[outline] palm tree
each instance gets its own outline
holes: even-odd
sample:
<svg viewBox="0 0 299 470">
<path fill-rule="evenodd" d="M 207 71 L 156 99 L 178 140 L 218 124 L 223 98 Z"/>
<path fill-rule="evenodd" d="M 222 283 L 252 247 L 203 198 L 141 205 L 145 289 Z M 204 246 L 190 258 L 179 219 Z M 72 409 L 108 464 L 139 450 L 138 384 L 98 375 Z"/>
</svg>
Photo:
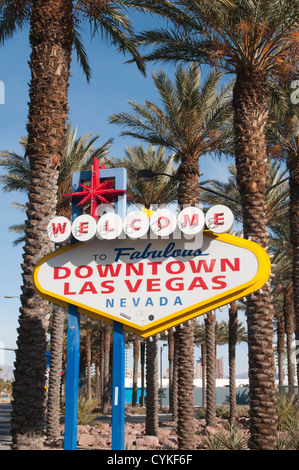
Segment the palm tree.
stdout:
<svg viewBox="0 0 299 470">
<path fill-rule="evenodd" d="M 175 153 L 180 163 L 178 171 L 179 182 L 178 193 L 178 203 L 181 208 L 188 204 L 195 205 L 199 204 L 199 168 L 198 161 L 199 157 L 209 152 L 217 152 L 225 148 L 229 127 L 227 123 L 231 115 L 231 110 L 229 96 L 229 87 L 225 87 L 216 92 L 221 78 L 221 74 L 213 70 L 201 87 L 201 73 L 199 67 L 191 66 L 186 70 L 179 66 L 175 73 L 175 84 L 171 81 L 165 73 L 161 71 L 153 75 L 153 81 L 162 99 L 163 109 L 153 103 L 146 101 L 143 106 L 130 102 L 134 113 L 119 113 L 110 117 L 110 122 L 130 129 L 121 134 L 147 141 L 156 145 L 162 145 Z M 178 385 L 178 426 L 179 448 L 183 450 L 194 448 L 193 378 L 193 357 L 194 327 L 193 322 L 187 322 L 184 328 L 178 329 L 178 372 L 179 376 Z"/>
<path fill-rule="evenodd" d="M 146 428 L 145 430 L 147 435 L 157 436 L 159 431 L 158 424 L 158 356 L 158 348 L 157 335 L 149 338 L 146 342 L 146 387 L 147 391 L 146 404 Z"/>
<path fill-rule="evenodd" d="M 140 341 L 138 336 L 135 336 L 133 340 L 133 386 L 132 401 L 132 405 L 133 407 L 137 405 L 137 401 L 138 381 L 138 366 L 140 347 Z"/>
<path fill-rule="evenodd" d="M 58 168 L 63 158 L 68 110 L 68 91 L 72 49 L 75 45 L 78 59 L 89 77 L 90 72 L 85 51 L 80 40 L 79 24 L 85 21 L 90 21 L 92 37 L 99 33 L 120 51 L 129 54 L 144 73 L 143 63 L 132 40 L 133 34 L 131 24 L 125 12 L 126 8 L 148 11 L 146 3 L 123 0 L 117 2 L 105 0 L 50 0 L 46 3 L 42 0 L 21 0 L 17 2 L 2 0 L 0 6 L 0 41 L 3 42 L 11 37 L 17 29 L 21 29 L 26 23 L 30 23 L 30 31 L 29 38 L 32 51 L 30 59 L 31 79 L 29 95 L 28 134 L 27 155 L 29 160 L 31 181 L 30 186 L 26 228 L 26 242 L 24 247 L 23 280 L 18 348 L 16 358 L 12 423 L 13 447 L 17 449 L 40 445 L 42 440 L 44 413 L 44 388 L 46 340 L 46 333 L 49 319 L 47 302 L 40 299 L 34 290 L 32 280 L 33 269 L 41 257 L 52 250 L 52 246 L 46 234 L 47 223 L 55 215 Z M 36 336 L 35 342 L 29 339 Z"/>
<path fill-rule="evenodd" d="M 295 332 L 296 340 L 299 341 L 299 310 L 298 306 L 299 296 L 299 262 L 298 253 L 299 249 L 298 224 L 299 193 L 298 188 L 299 162 L 299 117 L 298 106 L 293 103 L 285 96 L 288 91 L 283 87 L 284 94 L 279 103 L 284 110 L 284 104 L 287 103 L 287 108 L 284 113 L 277 111 L 271 117 L 271 125 L 269 129 L 268 150 L 271 156 L 285 161 L 290 175 L 289 184 L 290 193 L 289 210 L 289 221 L 285 221 L 289 224 L 290 239 L 293 250 L 293 261 L 292 270 L 293 292 L 295 320 Z M 297 362 L 297 375 L 299 378 L 299 366 Z M 278 113 L 278 118 L 274 118 Z"/>
<path fill-rule="evenodd" d="M 67 127 L 66 144 L 64 151 L 63 161 L 59 169 L 56 214 L 65 216 L 70 218 L 70 202 L 65 200 L 61 195 L 71 191 L 71 176 L 74 171 L 83 171 L 90 168 L 90 164 L 95 157 L 103 161 L 108 153 L 108 149 L 113 140 L 109 139 L 97 148 L 93 147 L 99 136 L 88 133 L 77 137 L 77 127 L 73 128 L 70 122 Z M 62 364 L 62 344 L 64 327 L 64 323 L 66 312 L 64 308 L 57 305 L 53 305 L 51 317 L 52 318 L 51 329 L 51 354 L 50 373 L 47 408 L 47 438 L 54 439 L 60 436 L 60 387 Z M 26 154 L 27 142 L 27 137 L 21 137 L 19 141 L 25 154 L 20 155 L 8 150 L 2 150 L 0 153 L 0 166 L 8 171 L 0 176 L 0 183 L 4 192 L 16 191 L 25 193 L 27 195 L 29 191 L 30 175 L 30 165 Z M 18 233 L 19 237 L 14 242 L 15 246 L 24 242 L 26 238 L 25 233 L 25 223 L 12 225 L 8 230 Z M 14 202 L 13 206 L 25 212 L 27 206 Z"/>
<path fill-rule="evenodd" d="M 228 5 L 215 1 L 179 0 L 175 2 L 164 1 L 159 2 L 159 10 L 166 18 L 173 22 L 174 26 L 144 33 L 139 36 L 140 42 L 150 47 L 150 52 L 144 56 L 146 60 L 197 62 L 219 67 L 235 75 L 233 94 L 235 153 L 238 185 L 241 195 L 245 237 L 253 240 L 265 247 L 267 243 L 267 220 L 265 210 L 265 194 L 268 186 L 266 144 L 265 139 L 268 111 L 269 80 L 279 69 L 284 74 L 290 47 L 298 33 L 298 0 L 232 0 Z M 263 292 L 250 297 L 247 302 L 248 316 L 249 370 L 251 405 L 251 428 L 250 449 L 274 449 L 276 440 L 276 416 L 275 393 L 274 360 L 272 348 L 272 324 L 273 312 L 270 299 L 270 287 L 266 287 Z"/>
<path fill-rule="evenodd" d="M 242 324 L 238 322 L 238 302 L 234 301 L 228 307 L 229 318 L 228 331 L 228 340 L 229 370 L 229 376 L 230 398 L 230 420 L 231 422 L 236 418 L 237 410 L 236 387 L 235 372 L 236 344 L 242 341 L 247 341 L 247 334 Z"/>
<path fill-rule="evenodd" d="M 215 352 L 216 348 L 215 331 L 215 327 L 216 317 L 214 311 L 209 311 L 204 317 L 205 324 L 206 330 L 206 346 L 207 368 L 207 403 L 206 422 L 207 426 L 215 427 L 216 423 L 216 389 L 215 385 L 216 381 L 216 369 Z"/>
<path fill-rule="evenodd" d="M 196 346 L 201 346 L 201 351 L 202 379 L 202 406 L 204 407 L 206 404 L 206 385 L 205 387 L 206 381 L 206 333 L 204 324 L 200 324 L 196 323 L 195 325 L 194 334 L 194 341 Z"/>
</svg>

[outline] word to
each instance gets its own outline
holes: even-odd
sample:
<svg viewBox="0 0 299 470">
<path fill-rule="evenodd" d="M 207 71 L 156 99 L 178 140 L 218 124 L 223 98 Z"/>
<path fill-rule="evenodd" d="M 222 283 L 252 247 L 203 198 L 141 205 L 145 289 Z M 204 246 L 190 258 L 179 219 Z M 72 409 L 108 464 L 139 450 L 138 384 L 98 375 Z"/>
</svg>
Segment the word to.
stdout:
<svg viewBox="0 0 299 470">
<path fill-rule="evenodd" d="M 131 239 L 146 238 L 166 238 L 173 234 L 177 235 L 183 233 L 186 239 L 191 238 L 202 232 L 205 226 L 214 233 L 220 234 L 228 232 L 232 228 L 234 221 L 234 215 L 228 207 L 221 205 L 217 205 L 210 208 L 205 215 L 199 208 L 190 206 L 184 209 L 177 215 L 172 211 L 166 208 L 159 209 L 149 217 L 144 211 L 132 211 L 123 220 L 120 216 L 113 212 L 103 214 L 98 221 L 88 214 L 80 215 L 71 223 L 67 218 L 60 216 L 56 217 L 49 222 L 47 229 L 48 235 L 51 240 L 56 243 L 62 243 L 68 241 L 72 236 L 79 241 L 83 242 L 91 240 L 96 237 L 101 240 L 110 240 L 127 237 Z"/>
</svg>

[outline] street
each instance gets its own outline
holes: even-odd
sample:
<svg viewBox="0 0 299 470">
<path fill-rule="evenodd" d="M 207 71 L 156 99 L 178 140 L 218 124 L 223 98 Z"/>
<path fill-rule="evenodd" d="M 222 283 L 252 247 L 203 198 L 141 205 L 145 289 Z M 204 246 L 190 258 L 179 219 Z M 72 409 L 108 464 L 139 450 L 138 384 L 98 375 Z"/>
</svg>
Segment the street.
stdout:
<svg viewBox="0 0 299 470">
<path fill-rule="evenodd" d="M 10 450 L 11 439 L 10 432 L 10 415 L 12 408 L 10 403 L 1 403 L 0 401 L 0 450 Z"/>
</svg>

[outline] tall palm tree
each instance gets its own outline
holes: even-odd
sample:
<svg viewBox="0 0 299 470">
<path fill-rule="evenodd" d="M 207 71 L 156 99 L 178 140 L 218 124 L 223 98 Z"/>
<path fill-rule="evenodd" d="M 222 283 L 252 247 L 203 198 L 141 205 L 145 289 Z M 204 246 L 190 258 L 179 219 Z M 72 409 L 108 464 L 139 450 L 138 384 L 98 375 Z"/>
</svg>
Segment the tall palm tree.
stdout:
<svg viewBox="0 0 299 470">
<path fill-rule="evenodd" d="M 265 210 L 265 194 L 268 184 L 265 134 L 268 114 L 268 98 L 269 88 L 268 81 L 279 69 L 284 74 L 291 43 L 298 37 L 298 0 L 233 0 L 228 4 L 214 0 L 209 1 L 185 0 L 170 1 L 162 0 L 157 7 L 166 18 L 173 22 L 174 26 L 146 32 L 139 36 L 140 42 L 150 47 L 150 52 L 144 55 L 147 60 L 198 62 L 220 67 L 235 76 L 233 95 L 235 151 L 238 184 L 241 195 L 245 237 L 253 240 L 265 247 L 267 243 L 267 220 Z M 276 416 L 274 362 L 272 347 L 272 322 L 273 312 L 270 299 L 270 288 L 266 287 L 262 292 L 250 297 L 247 303 L 248 314 L 249 372 L 251 407 L 251 426 L 250 449 L 274 449 L 276 440 Z"/>
<path fill-rule="evenodd" d="M 201 324 L 195 323 L 194 336 L 194 341 L 196 346 L 201 346 L 201 354 L 202 376 L 202 406 L 204 407 L 206 404 L 206 385 L 205 387 L 206 381 L 206 335 L 205 328 L 204 324 Z"/>
<path fill-rule="evenodd" d="M 158 145 L 162 145 L 175 153 L 177 158 L 180 163 L 178 171 L 179 182 L 178 191 L 178 203 L 181 208 L 188 204 L 195 205 L 199 204 L 199 166 L 198 161 L 199 157 L 209 152 L 217 152 L 225 148 L 229 127 L 227 123 L 231 115 L 230 98 L 230 87 L 224 87 L 217 91 L 222 74 L 213 70 L 208 76 L 205 82 L 201 84 L 201 73 L 199 67 L 191 66 L 186 70 L 182 67 L 178 67 L 175 73 L 175 83 L 162 71 L 153 75 L 153 81 L 162 100 L 163 108 L 146 100 L 144 105 L 140 105 L 130 102 L 134 113 L 119 113 L 110 117 L 111 123 L 123 126 L 129 130 L 122 131 L 122 135 L 128 135 Z M 193 381 L 194 372 L 193 359 L 194 325 L 192 321 L 186 323 L 183 328 L 179 328 L 177 333 L 178 341 L 178 426 L 179 448 L 183 450 L 194 448 L 194 424 Z"/>
<path fill-rule="evenodd" d="M 229 306 L 229 310 L 228 339 L 229 371 L 230 402 L 230 421 L 232 421 L 236 418 L 237 412 L 236 385 L 235 375 L 236 353 L 236 346 L 237 342 L 247 341 L 247 334 L 243 326 L 238 321 L 238 302 L 234 300 Z"/>
<path fill-rule="evenodd" d="M 215 327 L 216 317 L 214 311 L 209 311 L 204 317 L 206 332 L 206 336 L 207 376 L 207 403 L 206 422 L 207 426 L 215 427 L 216 423 L 216 389 L 215 385 L 216 381 L 216 370 L 215 351 L 216 347 L 215 332 Z"/>
<path fill-rule="evenodd" d="M 156 436 L 158 435 L 159 428 L 158 427 L 158 382 L 158 347 L 157 334 L 155 336 L 148 338 L 146 342 L 146 368 L 147 372 L 146 377 L 146 387 L 147 391 L 146 404 L 146 429 L 145 427 L 146 434 Z"/>
<path fill-rule="evenodd" d="M 298 255 L 299 249 L 299 244 L 298 227 L 299 221 L 298 217 L 299 203 L 299 191 L 298 189 L 299 175 L 299 113 L 298 106 L 291 102 L 289 98 L 289 90 L 284 86 L 284 95 L 280 101 L 282 105 L 286 102 L 288 106 L 284 113 L 277 111 L 278 116 L 275 120 L 275 112 L 271 117 L 271 125 L 269 131 L 269 137 L 268 150 L 270 155 L 281 160 L 285 161 L 290 175 L 289 184 L 290 193 L 289 216 L 289 221 L 285 222 L 289 224 L 290 239 L 293 250 L 293 259 L 292 274 L 294 307 L 295 319 L 295 332 L 296 340 L 299 341 L 299 310 L 298 306 L 299 298 L 299 259 Z M 297 361 L 297 375 L 299 378 L 299 365 Z"/>
<path fill-rule="evenodd" d="M 44 380 L 46 363 L 43 359 L 46 351 L 46 333 L 49 319 L 47 302 L 40 299 L 34 290 L 32 280 L 33 269 L 41 257 L 52 250 L 52 246 L 46 234 L 47 223 L 55 215 L 56 201 L 56 188 L 58 169 L 63 157 L 68 109 L 68 91 L 72 49 L 75 45 L 78 58 L 86 73 L 90 74 L 85 51 L 80 40 L 79 25 L 86 20 L 91 24 L 92 37 L 99 33 L 120 51 L 129 54 L 144 73 L 143 63 L 132 40 L 133 31 L 125 9 L 149 10 L 146 3 L 123 0 L 117 2 L 105 0 L 50 0 L 46 2 L 42 0 L 22 0 L 15 2 L 3 0 L 0 5 L 0 42 L 4 42 L 27 23 L 31 24 L 29 36 L 31 50 L 30 62 L 31 78 L 29 95 L 28 134 L 27 156 L 29 160 L 31 182 L 30 186 L 26 228 L 26 240 L 23 257 L 23 283 L 21 299 L 19 338 L 16 358 L 12 421 L 13 447 L 17 449 L 40 445 L 42 441 L 44 414 Z"/>
<path fill-rule="evenodd" d="M 71 176 L 74 171 L 83 171 L 89 169 L 91 163 L 95 157 L 103 161 L 108 153 L 108 150 L 112 140 L 108 139 L 105 143 L 97 147 L 93 146 L 100 136 L 87 133 L 77 137 L 77 127 L 73 128 L 70 122 L 67 126 L 66 143 L 62 164 L 60 165 L 57 183 L 58 188 L 57 195 L 57 199 L 56 214 L 65 216 L 70 218 L 70 201 L 66 201 L 61 195 L 71 191 Z M 66 312 L 64 308 L 57 305 L 53 305 L 51 316 L 52 321 L 50 330 L 51 338 L 51 351 L 50 374 L 48 393 L 47 410 L 47 438 L 54 439 L 60 436 L 60 387 L 62 364 L 62 344 L 64 327 L 64 323 Z M 0 151 L 0 166 L 8 171 L 0 176 L 0 183 L 4 192 L 16 191 L 28 194 L 30 181 L 30 165 L 26 153 L 27 143 L 27 139 L 24 135 L 19 141 L 25 154 L 19 154 L 6 150 Z M 9 230 L 19 234 L 19 237 L 13 243 L 17 245 L 24 242 L 26 238 L 25 231 L 26 225 L 21 223 L 12 225 Z M 26 212 L 26 205 L 14 202 L 13 206 Z"/>
</svg>

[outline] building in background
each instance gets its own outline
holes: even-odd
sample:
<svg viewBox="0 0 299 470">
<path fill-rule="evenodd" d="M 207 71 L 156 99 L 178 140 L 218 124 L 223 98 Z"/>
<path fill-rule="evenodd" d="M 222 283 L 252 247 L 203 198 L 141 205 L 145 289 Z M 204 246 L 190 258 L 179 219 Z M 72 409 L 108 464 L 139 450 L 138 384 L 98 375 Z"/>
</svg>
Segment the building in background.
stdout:
<svg viewBox="0 0 299 470">
<path fill-rule="evenodd" d="M 222 358 L 218 358 L 216 361 L 216 379 L 224 379 L 224 363 L 223 356 Z M 195 379 L 202 379 L 202 360 L 200 357 L 196 362 L 195 375 Z"/>
</svg>

